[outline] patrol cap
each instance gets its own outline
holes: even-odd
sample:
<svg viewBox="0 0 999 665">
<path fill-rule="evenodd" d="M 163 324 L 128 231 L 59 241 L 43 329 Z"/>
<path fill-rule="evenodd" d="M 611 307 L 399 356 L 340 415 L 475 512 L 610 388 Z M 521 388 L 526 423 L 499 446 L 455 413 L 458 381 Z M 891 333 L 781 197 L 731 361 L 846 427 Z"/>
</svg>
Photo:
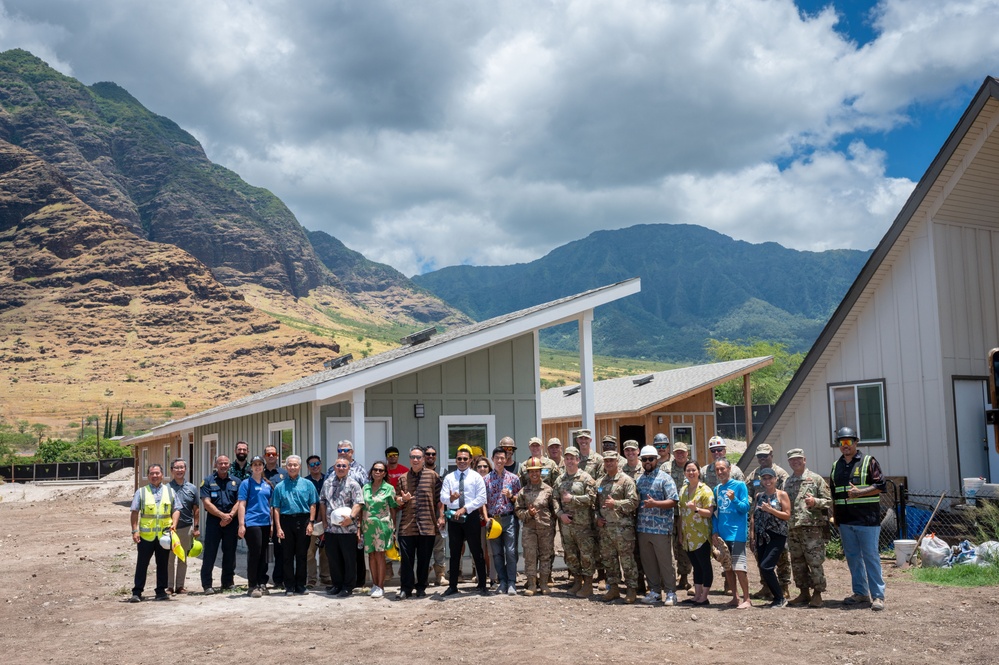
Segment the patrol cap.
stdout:
<svg viewBox="0 0 999 665">
<path fill-rule="evenodd" d="M 593 436 L 592 435 L 592 431 L 589 429 L 581 429 L 576 431 L 576 438 L 585 437 L 592 440 Z"/>
<path fill-rule="evenodd" d="M 623 449 L 626 450 L 630 448 L 636 449 L 640 449 L 638 442 L 634 440 L 626 440 L 623 445 Z"/>
<path fill-rule="evenodd" d="M 571 455 L 576 457 L 580 457 L 580 452 L 578 448 L 574 446 L 569 446 L 563 451 L 563 455 L 566 456 Z"/>
<path fill-rule="evenodd" d="M 766 467 L 759 470 L 758 473 L 759 476 L 771 476 L 776 477 L 776 474 L 773 468 Z"/>
<path fill-rule="evenodd" d="M 795 458 L 804 458 L 805 456 L 803 449 L 799 448 L 788 450 L 787 457 L 789 460 Z"/>
<path fill-rule="evenodd" d="M 529 446 L 534 445 L 539 445 L 539 446 L 543 445 L 543 444 L 542 440 L 538 437 L 531 437 L 529 441 Z"/>
<path fill-rule="evenodd" d="M 250 462 L 251 466 L 254 463 L 259 462 L 264 465 L 264 459 L 260 456 L 258 455 L 251 458 Z"/>
<path fill-rule="evenodd" d="M 553 437 L 548 440 L 547 445 L 548 449 L 554 446 L 562 446 L 560 439 L 556 437 Z"/>
<path fill-rule="evenodd" d="M 647 445 L 641 449 L 640 453 L 640 457 L 654 457 L 658 458 L 658 452 L 654 446 L 649 446 Z"/>
<path fill-rule="evenodd" d="M 679 441 L 673 444 L 673 449 L 674 453 L 681 451 L 685 452 L 689 452 L 689 448 L 686 443 L 682 442 L 683 441 Z"/>
<path fill-rule="evenodd" d="M 604 460 L 612 459 L 617 460 L 619 456 L 617 452 L 612 450 L 604 451 L 602 455 Z"/>
<path fill-rule="evenodd" d="M 602 439 L 602 446 L 606 447 L 608 444 L 617 447 L 617 440 L 615 436 L 609 435 L 605 435 Z"/>
<path fill-rule="evenodd" d="M 773 452 L 773 448 L 768 444 L 763 443 L 758 446 L 756 452 L 756 456 L 762 456 L 771 455 Z"/>
</svg>

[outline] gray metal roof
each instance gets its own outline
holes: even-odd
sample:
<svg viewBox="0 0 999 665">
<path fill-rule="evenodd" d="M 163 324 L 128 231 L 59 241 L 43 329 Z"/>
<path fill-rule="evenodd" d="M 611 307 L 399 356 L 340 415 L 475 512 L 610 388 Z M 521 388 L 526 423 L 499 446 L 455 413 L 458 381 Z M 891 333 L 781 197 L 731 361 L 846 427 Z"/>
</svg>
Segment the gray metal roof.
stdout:
<svg viewBox="0 0 999 665">
<path fill-rule="evenodd" d="M 564 321 L 567 313 L 573 316 L 602 303 L 640 289 L 640 280 L 633 278 L 475 323 L 446 330 L 419 344 L 399 347 L 355 361 L 338 368 L 320 371 L 301 378 L 158 426 L 148 433 L 128 439 L 129 443 L 159 435 L 166 431 L 175 431 L 199 424 L 207 417 L 222 414 L 297 393 L 303 393 L 303 400 L 312 398 L 306 393 L 318 387 L 340 382 L 363 373 L 372 373 L 378 368 L 400 363 L 403 359 L 420 355 L 428 356 L 427 365 L 439 362 L 440 354 L 433 351 L 492 329 L 510 328 L 508 338 L 531 330 L 556 324 Z M 618 287 L 624 287 L 626 292 L 608 299 L 607 292 L 622 290 Z M 542 317 L 541 321 L 531 315 L 544 314 L 549 310 L 555 311 L 550 318 Z M 412 371 L 411 362 L 400 374 Z M 384 373 L 379 373 L 379 379 L 372 383 L 382 383 Z M 497 342 L 492 337 L 483 347 Z M 560 307 L 577 303 L 577 308 Z"/>
<path fill-rule="evenodd" d="M 987 103 L 992 99 L 999 99 L 999 80 L 990 76 L 985 80 L 959 121 L 922 177 L 905 204 L 822 331 L 782 394 L 741 458 L 739 464 L 744 469 L 754 457 L 757 445 L 765 442 L 783 416 L 812 371 L 849 316 L 853 308 L 890 254 L 893 248 L 954 154 L 957 150 Z"/>
<path fill-rule="evenodd" d="M 594 383 L 594 401 L 596 414 L 627 413 L 640 413 L 665 402 L 682 399 L 693 393 L 738 377 L 771 364 L 773 360 L 771 356 L 699 365 L 683 368 L 652 373 L 652 381 L 635 386 L 634 379 L 647 374 L 609 379 Z M 541 395 L 541 408 L 542 420 L 581 418 L 581 395 L 577 392 L 567 396 L 564 392 L 579 384 L 544 390 Z"/>
</svg>

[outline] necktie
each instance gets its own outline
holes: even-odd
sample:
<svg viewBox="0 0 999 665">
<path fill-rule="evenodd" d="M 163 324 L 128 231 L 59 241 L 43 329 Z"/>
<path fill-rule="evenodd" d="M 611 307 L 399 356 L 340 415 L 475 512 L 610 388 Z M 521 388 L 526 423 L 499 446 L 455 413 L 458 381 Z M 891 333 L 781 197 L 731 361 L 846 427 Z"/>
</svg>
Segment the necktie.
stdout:
<svg viewBox="0 0 999 665">
<path fill-rule="evenodd" d="M 459 472 L 459 483 L 458 488 L 459 494 L 459 498 L 458 502 L 459 508 L 463 508 L 465 503 L 464 494 L 464 471 Z"/>
</svg>

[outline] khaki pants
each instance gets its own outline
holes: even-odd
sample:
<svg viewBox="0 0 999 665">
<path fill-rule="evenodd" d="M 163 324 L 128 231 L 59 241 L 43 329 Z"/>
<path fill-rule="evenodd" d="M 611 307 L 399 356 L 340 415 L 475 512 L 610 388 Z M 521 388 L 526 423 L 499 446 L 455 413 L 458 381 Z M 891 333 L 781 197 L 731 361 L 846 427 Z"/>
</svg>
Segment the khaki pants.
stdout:
<svg viewBox="0 0 999 665">
<path fill-rule="evenodd" d="M 330 586 L 332 583 L 330 576 L 329 565 L 324 549 L 319 546 L 319 541 L 323 534 L 323 526 L 314 526 L 314 535 L 311 537 L 307 553 L 307 586 L 314 586 L 318 583 L 324 586 Z M 316 562 L 317 556 L 319 561 L 317 574 L 317 564 Z"/>
<path fill-rule="evenodd" d="M 168 588 L 176 590 L 185 586 L 187 567 L 186 560 L 182 561 L 170 551 L 167 567 L 168 575 Z M 176 532 L 183 548 L 185 552 L 190 550 L 193 540 L 193 524 L 186 527 L 178 527 Z"/>
</svg>

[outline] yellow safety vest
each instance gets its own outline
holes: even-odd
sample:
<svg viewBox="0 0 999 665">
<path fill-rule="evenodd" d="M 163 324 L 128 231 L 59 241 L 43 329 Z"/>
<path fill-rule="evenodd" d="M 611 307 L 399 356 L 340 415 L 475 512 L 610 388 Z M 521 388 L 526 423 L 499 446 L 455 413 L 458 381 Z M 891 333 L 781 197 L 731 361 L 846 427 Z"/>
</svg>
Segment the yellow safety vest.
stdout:
<svg viewBox="0 0 999 665">
<path fill-rule="evenodd" d="M 140 537 L 144 540 L 150 541 L 157 540 L 163 532 L 172 526 L 172 505 L 169 487 L 162 486 L 161 492 L 162 500 L 157 504 L 150 485 L 146 485 L 143 489 L 142 503 L 139 524 Z"/>
<path fill-rule="evenodd" d="M 854 464 L 851 474 L 847 480 L 847 484 L 842 486 L 835 485 L 836 467 L 839 461 L 834 462 L 832 467 L 833 495 L 835 505 L 880 504 L 880 495 L 874 495 L 856 498 L 849 498 L 848 493 L 851 483 L 859 487 L 864 487 L 868 486 L 869 455 L 864 455 L 859 465 Z"/>
</svg>

